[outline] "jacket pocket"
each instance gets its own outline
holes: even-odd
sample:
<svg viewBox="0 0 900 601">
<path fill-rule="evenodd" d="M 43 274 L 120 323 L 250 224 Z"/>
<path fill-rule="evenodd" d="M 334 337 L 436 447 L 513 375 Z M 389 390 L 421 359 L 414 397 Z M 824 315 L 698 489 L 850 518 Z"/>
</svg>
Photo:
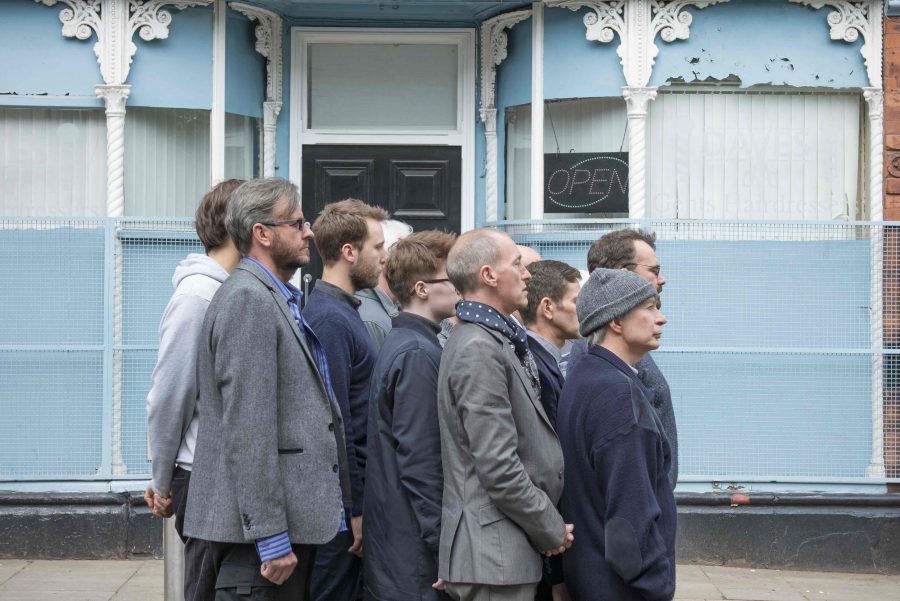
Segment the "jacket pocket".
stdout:
<svg viewBox="0 0 900 601">
<path fill-rule="evenodd" d="M 479 525 L 484 526 L 497 522 L 501 520 L 508 519 L 508 516 L 491 503 L 480 507 L 479 512 L 478 521 Z"/>
<path fill-rule="evenodd" d="M 278 449 L 278 454 L 280 455 L 295 454 L 299 454 L 304 452 L 303 448 L 299 448 Z"/>
</svg>

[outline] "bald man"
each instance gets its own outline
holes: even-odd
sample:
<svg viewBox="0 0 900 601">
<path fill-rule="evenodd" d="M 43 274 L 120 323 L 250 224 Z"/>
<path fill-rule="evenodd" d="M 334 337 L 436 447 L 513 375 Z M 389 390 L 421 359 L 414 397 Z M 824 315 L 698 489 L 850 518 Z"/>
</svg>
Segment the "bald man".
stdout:
<svg viewBox="0 0 900 601">
<path fill-rule="evenodd" d="M 560 554 L 572 545 L 572 526 L 565 524 L 556 506 L 563 488 L 563 465 L 559 441 L 541 404 L 537 367 L 528 348 L 526 331 L 510 318 L 511 312 L 528 305 L 526 284 L 530 276 L 522 261 L 522 253 L 508 236 L 489 228 L 469 232 L 460 237 L 448 256 L 447 275 L 464 300 L 457 305 L 458 325 L 453 328 L 443 352 L 438 379 L 438 403 L 444 477 L 442 523 L 439 551 L 439 576 L 446 584 L 447 593 L 457 601 L 532 601 L 542 574 L 542 555 Z"/>
</svg>

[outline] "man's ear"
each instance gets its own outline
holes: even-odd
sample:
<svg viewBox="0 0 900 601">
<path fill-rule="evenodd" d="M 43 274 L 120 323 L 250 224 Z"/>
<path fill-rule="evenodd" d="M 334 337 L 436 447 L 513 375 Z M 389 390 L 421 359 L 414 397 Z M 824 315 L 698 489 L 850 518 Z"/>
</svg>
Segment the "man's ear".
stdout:
<svg viewBox="0 0 900 601">
<path fill-rule="evenodd" d="M 491 265 L 483 265 L 479 271 L 479 278 L 482 282 L 491 287 L 496 287 L 497 285 L 496 274 L 493 269 Z"/>
<path fill-rule="evenodd" d="M 251 231 L 251 237 L 255 240 L 262 246 L 266 248 L 270 247 L 273 243 L 274 233 L 272 229 L 260 223 L 253 224 Z"/>
<path fill-rule="evenodd" d="M 414 287 L 414 293 L 416 297 L 424 301 L 428 300 L 428 294 L 426 284 L 420 280 L 421 281 L 417 281 Z"/>
<path fill-rule="evenodd" d="M 552 320 L 555 308 L 553 301 L 548 297 L 543 297 L 539 303 L 538 312 L 542 313 L 547 320 Z"/>
<path fill-rule="evenodd" d="M 345 243 L 341 248 L 341 257 L 349 263 L 354 264 L 356 263 L 359 255 L 358 251 L 351 243 Z"/>
<path fill-rule="evenodd" d="M 621 335 L 623 331 L 622 321 L 621 318 L 615 318 L 609 322 L 606 327 L 610 330 L 619 335 Z"/>
</svg>

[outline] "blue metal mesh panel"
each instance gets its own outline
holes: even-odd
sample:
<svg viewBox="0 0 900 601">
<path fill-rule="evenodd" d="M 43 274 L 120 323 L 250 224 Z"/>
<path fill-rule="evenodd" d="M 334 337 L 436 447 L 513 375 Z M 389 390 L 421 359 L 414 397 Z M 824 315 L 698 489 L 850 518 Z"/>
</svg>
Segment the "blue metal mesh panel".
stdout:
<svg viewBox="0 0 900 601">
<path fill-rule="evenodd" d="M 672 389 L 679 431 L 681 477 L 701 479 L 849 479 L 876 475 L 899 476 L 898 470 L 872 471 L 874 428 L 879 428 L 872 398 L 884 399 L 884 456 L 896 455 L 900 410 L 894 418 L 889 413 L 898 375 L 892 355 L 882 355 L 878 322 L 871 321 L 878 301 L 884 309 L 886 338 L 892 327 L 900 281 L 888 268 L 900 255 L 897 240 L 868 224 L 818 223 L 646 222 L 640 226 L 657 234 L 657 252 L 667 281 L 660 299 L 669 323 L 663 328 L 663 346 L 654 355 Z M 518 242 L 538 249 L 545 258 L 559 259 L 585 270 L 589 244 L 608 231 L 639 225 L 628 221 L 563 220 L 498 224 Z M 884 287 L 872 286 L 875 273 L 884 273 Z M 874 245 L 883 238 L 883 251 L 873 254 Z"/>
</svg>

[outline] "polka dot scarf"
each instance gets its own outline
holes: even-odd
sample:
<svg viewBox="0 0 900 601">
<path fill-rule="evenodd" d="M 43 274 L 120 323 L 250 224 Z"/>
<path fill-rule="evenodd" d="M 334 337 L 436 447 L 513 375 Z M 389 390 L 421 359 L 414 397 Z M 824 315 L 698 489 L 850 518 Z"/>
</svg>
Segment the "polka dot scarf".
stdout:
<svg viewBox="0 0 900 601">
<path fill-rule="evenodd" d="M 494 308 L 486 304 L 470 301 L 460 301 L 456 306 L 457 318 L 462 321 L 479 324 L 487 328 L 500 333 L 510 341 L 529 379 L 533 390 L 540 399 L 540 385 L 537 366 L 529 349 L 527 333 L 512 317 L 505 318 Z"/>
</svg>

